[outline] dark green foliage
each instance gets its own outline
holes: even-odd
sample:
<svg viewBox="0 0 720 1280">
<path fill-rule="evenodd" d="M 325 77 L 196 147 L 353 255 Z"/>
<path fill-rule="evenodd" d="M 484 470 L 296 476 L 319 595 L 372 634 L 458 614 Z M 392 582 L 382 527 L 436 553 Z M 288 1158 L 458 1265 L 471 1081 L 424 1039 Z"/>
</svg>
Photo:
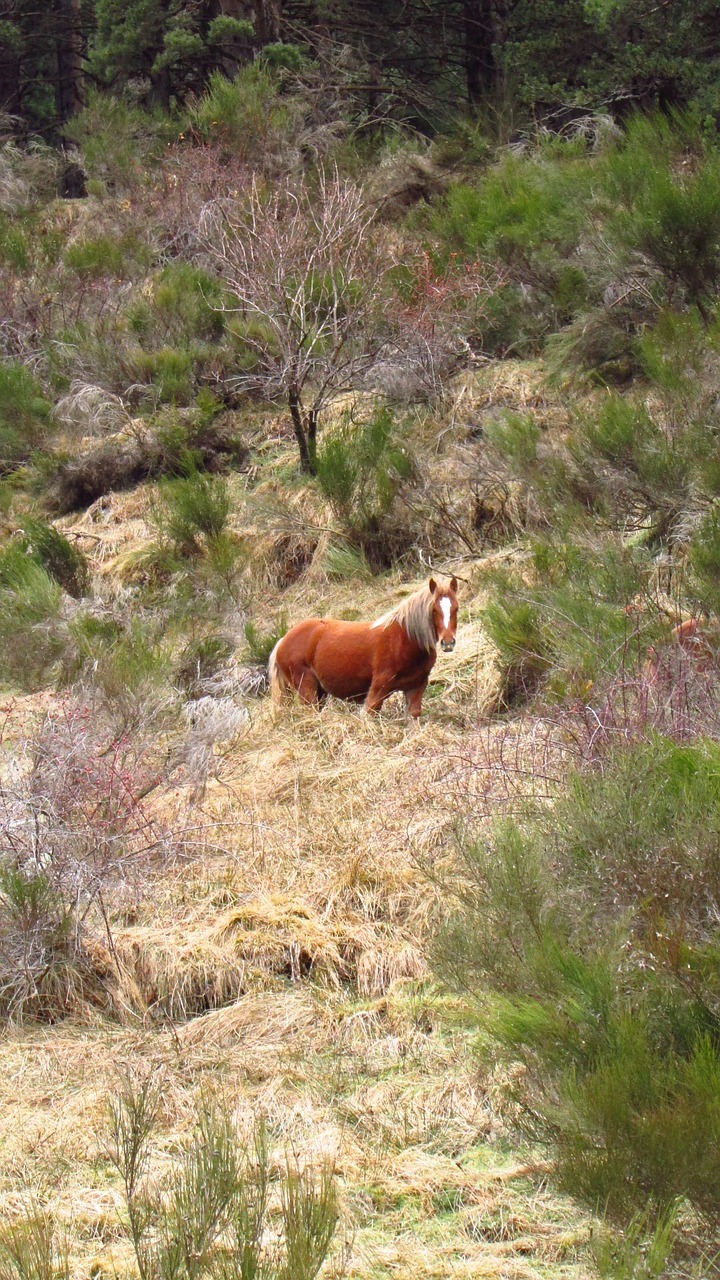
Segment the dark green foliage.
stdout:
<svg viewBox="0 0 720 1280">
<path fill-rule="evenodd" d="M 531 601 L 513 598 L 511 594 L 504 598 L 499 592 L 495 599 L 486 607 L 483 617 L 484 626 L 497 649 L 502 670 L 503 684 L 500 699 L 500 707 L 510 707 L 532 696 L 551 664 L 552 654 L 550 639 L 543 629 L 540 611 Z"/>
<path fill-rule="evenodd" d="M 107 85 L 123 87 L 130 77 L 147 77 L 157 98 L 167 107 L 172 96 L 181 97 L 191 90 L 200 91 L 210 68 L 225 59 L 235 60 L 254 31 L 250 22 L 229 17 L 211 19 L 201 10 L 185 5 L 169 8 L 156 0 L 131 0 L 130 4 L 115 0 L 95 0 L 96 28 L 91 48 L 90 66 L 95 76 Z"/>
<path fill-rule="evenodd" d="M 444 260 L 451 255 L 500 262 L 506 270 L 506 284 L 491 297 L 481 314 L 476 337 L 484 351 L 495 354 L 529 354 L 541 348 L 544 335 L 572 319 L 586 306 L 589 287 L 577 249 L 587 222 L 593 164 L 571 147 L 546 155 L 541 148 L 533 158 L 508 156 L 486 171 L 477 187 L 456 183 L 433 210 L 428 223 Z"/>
<path fill-rule="evenodd" d="M 225 330 L 225 315 L 214 308 L 220 304 L 220 290 L 216 281 L 200 268 L 186 261 L 176 260 L 164 267 L 153 281 L 151 289 L 146 288 L 141 296 L 134 300 L 127 312 L 128 326 L 146 348 L 171 344 L 182 349 L 194 341 L 220 341 Z"/>
<path fill-rule="evenodd" d="M 186 405 L 191 402 L 195 388 L 193 376 L 193 357 L 196 353 L 183 348 L 161 347 L 158 351 L 142 353 L 137 356 L 137 364 L 142 376 L 155 390 L 160 402 L 173 404 Z"/>
<path fill-rule="evenodd" d="M 151 254 L 150 247 L 133 235 L 125 235 L 118 238 L 104 234 L 73 242 L 65 251 L 64 260 L 66 267 L 82 278 L 91 278 L 108 275 L 118 279 L 129 279 L 146 269 L 149 264 Z"/>
<path fill-rule="evenodd" d="M 277 79 L 270 68 L 259 61 L 242 68 L 232 80 L 217 70 L 209 75 L 206 93 L 189 110 L 189 123 L 205 140 L 216 140 L 233 149 L 234 159 L 258 163 L 265 148 L 270 156 L 283 145 L 284 135 L 291 135 L 294 105 L 292 100 L 279 96 Z"/>
<path fill-rule="evenodd" d="M 717 291 L 720 275 L 720 157 L 714 149 L 702 149 L 695 120 L 680 116 L 671 121 L 662 116 L 649 118 L 638 116 L 630 121 L 623 144 L 606 159 L 605 178 L 609 196 L 620 205 L 610 224 L 627 250 L 642 254 L 671 285 L 680 286 L 688 300 L 699 308 L 706 323 L 709 319 L 708 308 Z"/>
<path fill-rule="evenodd" d="M 200 548 L 198 540 L 202 535 L 208 544 L 217 539 L 224 533 L 230 512 L 230 499 L 226 481 L 221 477 L 215 477 L 192 471 L 189 475 L 165 482 L 161 489 L 164 511 L 160 517 L 162 527 L 179 554 L 185 556 L 198 554 Z"/>
<path fill-rule="evenodd" d="M 0 472 L 7 472 L 30 455 L 31 450 L 44 441 L 48 433 L 51 406 L 45 398 L 41 387 L 28 368 L 19 363 L 0 363 Z"/>
<path fill-rule="evenodd" d="M 261 51 L 260 60 L 274 70 L 282 69 L 290 71 L 300 71 L 306 63 L 305 51 L 301 45 L 282 42 L 276 42 L 265 45 Z"/>
<path fill-rule="evenodd" d="M 89 179 L 114 191 L 130 190 L 142 184 L 147 170 L 157 164 L 164 151 L 167 142 L 176 132 L 169 119 L 158 112 L 136 106 L 121 98 L 102 93 L 92 86 L 88 92 L 85 106 L 64 127 L 64 135 L 79 146 Z"/>
<path fill-rule="evenodd" d="M 412 463 L 405 446 L 397 441 L 397 428 L 392 411 L 379 406 L 371 417 L 361 422 L 348 420 L 325 439 L 316 459 L 317 478 L 347 536 L 373 561 L 375 545 L 385 540 L 392 543 L 392 533 L 387 521 L 398 493 L 412 475 Z"/>
<path fill-rule="evenodd" d="M 688 746 L 656 737 L 604 758 L 601 767 L 573 776 L 551 811 L 531 810 L 526 820 L 500 822 L 489 839 L 465 843 L 466 884 L 458 911 L 441 947 L 445 965 L 464 986 L 490 986 L 493 1030 L 507 1054 L 528 1064 L 527 1120 L 553 1147 L 559 1180 L 572 1194 L 624 1221 L 649 1204 L 661 1211 L 683 1196 L 712 1221 L 720 1218 L 720 1005 L 720 936 L 716 919 L 720 890 L 720 753 L 716 743 L 700 741 Z"/>
<path fill-rule="evenodd" d="M 584 696 L 596 681 L 607 678 L 627 664 L 636 664 L 642 651 L 632 618 L 632 605 L 651 571 L 649 558 L 642 548 L 625 547 L 619 538 L 609 539 L 597 546 L 573 539 L 537 539 L 522 576 L 498 572 L 493 576 L 490 601 L 483 612 L 483 621 L 497 649 L 503 681 L 499 705 L 511 706 L 532 696 L 542 684 L 546 696 L 557 698 Z"/>
<path fill-rule="evenodd" d="M 720 513 L 715 506 L 707 511 L 698 528 L 690 546 L 689 557 L 691 573 L 691 586 L 697 601 L 703 608 L 720 615 Z"/>
<path fill-rule="evenodd" d="M 199 696 L 204 692 L 204 683 L 217 673 L 233 654 L 235 646 L 232 640 L 225 636 L 209 634 L 190 641 L 183 650 L 179 658 L 175 674 L 176 680 L 190 697 Z"/>
<path fill-rule="evenodd" d="M 265 666 L 274 647 L 285 634 L 288 628 L 288 623 L 285 615 L 281 614 L 276 619 L 269 630 L 259 628 L 250 619 L 245 623 L 243 630 L 248 653 L 250 660 L 261 666 Z"/>
<path fill-rule="evenodd" d="M 27 553 L 21 541 L 17 540 L 6 546 L 0 556 L 0 682 L 31 690 L 42 686 L 47 680 L 63 648 L 61 620 L 62 595 L 61 588 L 34 556 Z"/>
<path fill-rule="evenodd" d="M 67 593 L 76 598 L 80 598 L 88 593 L 90 582 L 90 575 L 87 560 L 78 547 L 74 545 L 55 527 L 40 519 L 26 517 L 23 521 L 22 525 L 25 536 L 25 549 Z"/>
<path fill-rule="evenodd" d="M 220 470 L 231 464 L 241 465 L 247 457 L 247 449 L 235 433 L 233 424 L 217 416 L 216 406 L 206 400 L 183 418 L 170 409 L 158 415 L 156 427 L 142 434 L 111 436 L 81 457 L 43 462 L 42 480 L 55 510 L 61 514 L 86 506 L 102 495 L 126 488 L 142 480 L 162 476 L 182 476 L 199 469 Z"/>
</svg>

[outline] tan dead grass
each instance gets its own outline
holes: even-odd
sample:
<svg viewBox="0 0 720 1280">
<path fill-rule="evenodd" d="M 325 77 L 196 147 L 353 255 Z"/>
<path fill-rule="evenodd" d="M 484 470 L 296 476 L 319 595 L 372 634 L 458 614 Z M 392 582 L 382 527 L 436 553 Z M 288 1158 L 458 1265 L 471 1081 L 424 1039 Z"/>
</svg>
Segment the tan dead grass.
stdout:
<svg viewBox="0 0 720 1280">
<path fill-rule="evenodd" d="M 290 700 L 275 717 L 265 701 L 251 704 L 249 730 L 224 757 L 222 770 L 191 807 L 192 786 L 153 795 L 152 807 L 173 830 L 196 832 L 173 862 L 153 868 L 132 922 L 119 901 L 111 918 L 126 1025 L 90 1017 L 83 1023 L 8 1029 L 0 1040 L 0 1212 L 19 1215 L 33 1194 L 69 1227 L 75 1276 L 131 1274 L 129 1243 L 118 1227 L 118 1183 L 105 1155 L 107 1101 L 123 1072 L 159 1072 L 163 1099 L 157 1163 L 168 1160 L 209 1090 L 229 1103 L 241 1122 L 254 1112 L 266 1117 L 276 1162 L 292 1149 L 308 1160 L 332 1152 L 353 1240 L 349 1275 L 356 1277 L 538 1276 L 539 1272 L 580 1280 L 586 1268 L 567 1254 L 568 1212 L 547 1199 L 533 1215 L 516 1183 L 543 1179 L 526 1165 L 521 1176 L 494 1177 L 510 1167 L 506 1151 L 494 1147 L 507 1103 L 501 1079 L 481 1073 L 457 1007 L 450 1008 L 427 984 L 427 931 L 438 893 L 422 867 L 448 857 L 462 796 L 486 802 L 489 787 L 479 723 L 497 688 L 493 653 L 477 617 L 484 598 L 481 576 L 470 568 L 460 593 L 461 621 L 455 653 L 438 657 L 420 725 L 407 731 L 398 698 L 377 718 L 364 717 L 357 708 L 331 703 L 320 713 Z M 293 445 L 278 433 L 259 497 L 233 477 L 233 529 L 252 546 L 250 615 L 260 625 L 280 606 L 290 622 L 313 613 L 376 618 L 425 579 L 330 582 L 320 560 L 329 516 L 311 486 L 283 487 Z M 150 485 L 134 493 L 118 494 L 66 523 L 108 583 L 125 557 L 152 540 Z M 281 553 L 300 556 L 315 537 L 316 560 L 278 596 L 268 590 L 288 528 L 300 540 Z M 530 399 L 542 393 L 510 370 L 491 395 Z M 538 749 L 527 726 L 518 732 L 517 758 L 531 764 Z M 268 510 L 280 511 L 276 524 L 263 522 Z"/>
</svg>

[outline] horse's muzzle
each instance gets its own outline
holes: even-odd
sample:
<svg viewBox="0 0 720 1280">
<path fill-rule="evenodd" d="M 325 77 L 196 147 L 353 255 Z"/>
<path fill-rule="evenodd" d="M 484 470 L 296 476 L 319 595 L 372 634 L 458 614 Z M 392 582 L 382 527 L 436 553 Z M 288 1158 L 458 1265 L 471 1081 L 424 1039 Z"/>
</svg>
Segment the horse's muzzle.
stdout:
<svg viewBox="0 0 720 1280">
<path fill-rule="evenodd" d="M 444 652 L 451 652 L 454 648 L 456 643 L 455 638 L 451 640 L 441 640 L 441 647 Z"/>
</svg>

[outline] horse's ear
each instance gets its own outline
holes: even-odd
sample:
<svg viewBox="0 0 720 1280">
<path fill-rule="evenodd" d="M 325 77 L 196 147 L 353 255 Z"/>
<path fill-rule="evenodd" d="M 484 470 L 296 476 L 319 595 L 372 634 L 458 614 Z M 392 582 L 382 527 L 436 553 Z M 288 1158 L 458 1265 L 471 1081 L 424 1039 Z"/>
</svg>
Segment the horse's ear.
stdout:
<svg viewBox="0 0 720 1280">
<path fill-rule="evenodd" d="M 450 589 L 453 593 L 457 593 L 458 583 L 457 578 L 453 576 L 450 583 Z"/>
<path fill-rule="evenodd" d="M 437 589 L 437 584 L 434 578 L 431 577 L 428 584 L 430 592 L 434 594 Z"/>
</svg>

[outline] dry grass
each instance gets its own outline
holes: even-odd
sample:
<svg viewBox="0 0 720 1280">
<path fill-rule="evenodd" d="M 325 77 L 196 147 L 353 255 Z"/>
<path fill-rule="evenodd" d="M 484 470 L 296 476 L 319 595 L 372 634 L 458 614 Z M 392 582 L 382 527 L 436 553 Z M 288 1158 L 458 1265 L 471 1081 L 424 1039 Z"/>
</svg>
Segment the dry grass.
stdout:
<svg viewBox="0 0 720 1280">
<path fill-rule="evenodd" d="M 105 1154 L 107 1099 L 117 1086 L 117 1069 L 160 1071 L 164 1082 L 160 1157 L 188 1129 L 203 1089 L 230 1100 L 240 1119 L 254 1112 L 266 1116 L 276 1160 L 291 1149 L 307 1160 L 331 1153 L 336 1161 L 351 1248 L 350 1277 L 401 1277 L 582 1275 L 585 1226 L 545 1188 L 543 1171 L 513 1161 L 503 1135 L 504 1085 L 481 1071 L 455 1006 L 426 983 L 425 937 L 433 895 L 418 860 L 444 857 L 454 819 L 445 781 L 453 759 L 473 760 L 477 734 L 462 719 L 443 719 L 441 695 L 415 733 L 391 716 L 368 721 L 352 709 L 332 705 L 320 714 L 292 703 L 276 721 L 261 703 L 222 783 L 211 782 L 193 820 L 210 836 L 205 854 L 156 872 L 135 923 L 112 922 L 127 1014 L 125 1027 L 101 1021 L 7 1030 L 0 1044 L 0 1212 L 20 1215 L 32 1195 L 49 1208 L 69 1231 L 75 1275 L 130 1275 L 133 1261 L 120 1224 L 118 1186 Z M 165 817 L 187 822 L 183 792 L 164 797 Z M 447 696 L 460 695 L 461 659 Z"/>
<path fill-rule="evenodd" d="M 234 1109 L 241 1124 L 253 1113 L 266 1117 L 274 1160 L 291 1151 L 303 1160 L 332 1155 L 337 1167 L 350 1252 L 349 1275 L 364 1280 L 437 1277 L 584 1278 L 587 1225 L 546 1187 L 544 1169 L 513 1154 L 503 1121 L 510 1104 L 505 1079 L 481 1067 L 463 1007 L 434 989 L 428 976 L 427 932 L 437 893 L 425 870 L 450 856 L 461 796 L 476 795 L 481 814 L 496 783 L 486 767 L 489 738 L 481 717 L 498 692 L 494 655 L 478 619 L 484 596 L 480 571 L 464 567 L 457 648 L 437 658 L 420 724 L 407 730 L 399 695 L 376 719 L 331 701 L 321 713 L 291 700 L 275 715 L 266 700 L 248 701 L 249 720 L 203 788 L 179 785 L 152 795 L 153 812 L 178 835 L 174 856 L 149 871 L 141 900 L 109 902 L 119 1020 L 112 1022 L 90 1012 L 82 1022 L 7 1028 L 0 1040 L 0 1214 L 18 1217 L 35 1197 L 68 1229 L 74 1276 L 99 1278 L 132 1275 L 132 1253 L 121 1223 L 118 1181 L 106 1153 L 108 1099 L 118 1087 L 118 1071 L 160 1073 L 162 1110 L 157 1159 L 162 1162 L 190 1127 L 201 1096 L 214 1092 Z M 333 581 L 323 558 L 332 530 L 329 514 L 312 485 L 287 481 L 293 446 L 277 422 L 259 476 L 231 476 L 232 529 L 251 549 L 240 580 L 247 614 L 262 632 L 280 608 L 290 623 L 311 613 L 374 619 L 422 583 L 425 574 Z M 133 576 L 132 565 L 155 536 L 150 518 L 153 487 L 109 496 L 61 524 L 85 550 L 104 591 Z M 526 725 L 505 748 L 530 767 L 548 757 L 537 734 Z M 506 371 L 508 385 L 472 389 L 472 396 L 539 397 L 533 378 Z M 52 696 L 14 703 L 20 743 L 28 721 Z M 464 427 L 450 412 L 447 447 L 456 454 Z"/>
</svg>

